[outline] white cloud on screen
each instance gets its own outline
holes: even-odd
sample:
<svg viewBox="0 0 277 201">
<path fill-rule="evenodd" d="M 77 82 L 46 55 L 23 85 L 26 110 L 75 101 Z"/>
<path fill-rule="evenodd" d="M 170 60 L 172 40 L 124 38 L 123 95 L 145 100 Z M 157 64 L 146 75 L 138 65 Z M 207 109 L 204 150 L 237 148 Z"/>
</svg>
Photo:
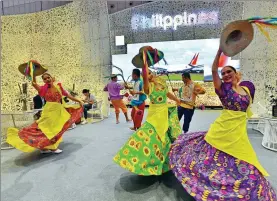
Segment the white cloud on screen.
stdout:
<svg viewBox="0 0 277 201">
<path fill-rule="evenodd" d="M 199 53 L 198 61 L 197 65 L 204 65 L 208 72 L 205 72 L 205 75 L 211 71 L 211 66 L 216 53 L 219 46 L 219 39 L 203 39 L 199 40 L 193 40 L 173 41 L 155 42 L 149 43 L 127 44 L 127 54 L 121 55 L 113 55 L 112 58 L 113 65 L 115 65 L 123 69 L 124 73 L 125 79 L 130 75 L 132 71 L 135 67 L 131 63 L 133 57 L 138 53 L 140 48 L 144 46 L 151 46 L 160 50 L 164 52 L 165 58 L 169 65 L 167 67 L 162 61 L 154 66 L 165 68 L 171 71 L 171 70 L 184 69 L 191 61 L 193 57 L 196 53 Z M 233 65 L 234 67 L 239 66 L 239 61 L 233 61 L 233 59 L 229 65 Z M 119 73 L 114 68 L 112 73 Z"/>
</svg>

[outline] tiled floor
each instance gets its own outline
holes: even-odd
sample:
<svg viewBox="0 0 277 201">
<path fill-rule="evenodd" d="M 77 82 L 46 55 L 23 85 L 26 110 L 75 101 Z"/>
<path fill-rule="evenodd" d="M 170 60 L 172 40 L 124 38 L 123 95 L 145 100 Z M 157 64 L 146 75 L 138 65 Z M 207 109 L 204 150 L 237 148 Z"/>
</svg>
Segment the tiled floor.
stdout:
<svg viewBox="0 0 277 201">
<path fill-rule="evenodd" d="M 22 153 L 14 149 L 1 151 L 1 200 L 4 201 L 115 201 L 171 201 L 184 200 L 188 201 L 183 193 L 182 188 L 173 175 L 164 175 L 160 182 L 147 178 L 142 179 L 127 172 L 112 162 L 112 158 L 132 133 L 128 128 L 132 124 L 125 123 L 122 116 L 122 123 L 118 125 L 115 124 L 114 114 L 107 119 L 98 123 L 79 126 L 75 129 L 68 132 L 64 135 L 64 142 L 60 145 L 64 152 L 59 155 L 42 155 L 38 152 L 30 153 Z M 269 179 L 274 187 L 277 188 L 277 152 L 268 151 L 261 146 L 262 136 L 249 128 L 249 137 L 254 147 L 261 162 L 271 175 Z M 210 111 L 196 111 L 191 126 L 191 131 L 207 130 L 209 126 L 219 114 L 220 111 Z"/>
</svg>

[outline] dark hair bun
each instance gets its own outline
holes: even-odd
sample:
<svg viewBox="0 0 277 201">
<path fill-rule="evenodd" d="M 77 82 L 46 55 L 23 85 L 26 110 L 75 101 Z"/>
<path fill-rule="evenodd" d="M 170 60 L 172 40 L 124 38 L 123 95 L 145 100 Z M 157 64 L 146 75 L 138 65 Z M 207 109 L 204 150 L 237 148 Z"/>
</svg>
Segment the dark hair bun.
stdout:
<svg viewBox="0 0 277 201">
<path fill-rule="evenodd" d="M 89 90 L 87 89 L 83 89 L 83 91 L 81 92 L 85 93 L 89 93 Z"/>
</svg>

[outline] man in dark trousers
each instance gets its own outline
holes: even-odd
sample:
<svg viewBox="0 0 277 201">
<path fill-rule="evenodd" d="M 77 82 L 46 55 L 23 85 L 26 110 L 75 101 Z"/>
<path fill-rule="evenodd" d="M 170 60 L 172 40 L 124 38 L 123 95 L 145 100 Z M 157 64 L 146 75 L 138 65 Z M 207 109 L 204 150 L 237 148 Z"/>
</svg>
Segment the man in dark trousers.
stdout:
<svg viewBox="0 0 277 201">
<path fill-rule="evenodd" d="M 37 95 L 33 98 L 34 108 L 35 109 L 42 109 L 42 108 L 45 104 L 45 99 L 38 95 Z M 40 118 L 41 115 L 41 111 L 38 111 L 34 116 L 34 117 L 36 120 Z"/>
<path fill-rule="evenodd" d="M 173 91 L 178 91 L 179 96 L 181 100 L 181 104 L 178 108 L 178 117 L 180 121 L 183 116 L 184 116 L 184 120 L 183 129 L 184 133 L 188 133 L 190 123 L 193 115 L 194 114 L 196 97 L 200 94 L 205 94 L 205 89 L 198 84 L 193 82 L 191 79 L 190 74 L 186 72 L 185 71 L 182 75 L 182 80 L 184 84 L 180 89 L 173 89 Z"/>
</svg>

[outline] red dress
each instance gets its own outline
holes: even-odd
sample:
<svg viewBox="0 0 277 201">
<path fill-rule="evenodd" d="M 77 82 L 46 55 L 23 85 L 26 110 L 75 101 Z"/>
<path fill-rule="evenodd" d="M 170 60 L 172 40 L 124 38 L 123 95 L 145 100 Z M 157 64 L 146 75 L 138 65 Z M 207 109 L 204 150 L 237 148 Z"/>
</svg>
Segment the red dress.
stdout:
<svg viewBox="0 0 277 201">
<path fill-rule="evenodd" d="M 70 119 L 65 123 L 62 129 L 56 136 L 51 139 L 48 139 L 44 133 L 38 128 L 38 124 L 35 122 L 29 126 L 24 128 L 20 130 L 18 134 L 21 140 L 22 140 L 27 144 L 33 147 L 38 149 L 42 149 L 46 147 L 54 144 L 59 140 L 60 140 L 64 132 L 68 130 L 71 126 L 73 123 L 80 122 L 83 112 L 83 108 L 81 107 L 76 109 L 74 108 L 66 108 L 67 112 L 71 115 Z M 49 90 L 47 90 L 43 97 L 45 98 L 46 102 L 54 102 L 61 103 L 62 97 L 63 94 L 63 96 L 67 96 L 68 94 L 61 86 L 61 90 L 62 94 L 57 91 L 53 92 Z"/>
</svg>

